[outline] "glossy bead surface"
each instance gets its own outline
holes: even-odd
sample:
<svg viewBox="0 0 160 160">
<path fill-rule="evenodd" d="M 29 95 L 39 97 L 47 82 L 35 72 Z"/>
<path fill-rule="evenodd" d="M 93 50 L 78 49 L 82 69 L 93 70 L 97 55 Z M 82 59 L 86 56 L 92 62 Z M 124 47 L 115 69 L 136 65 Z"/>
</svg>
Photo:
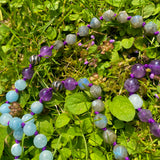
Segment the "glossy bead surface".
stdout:
<svg viewBox="0 0 160 160">
<path fill-rule="evenodd" d="M 66 36 L 66 40 L 64 40 L 68 43 L 67 44 L 71 45 L 75 43 L 76 43 L 76 35 L 74 34 L 69 34 Z"/>
<path fill-rule="evenodd" d="M 17 130 L 21 128 L 21 126 L 22 120 L 20 118 L 16 117 L 15 117 L 11 119 L 9 125 L 10 128 L 14 130 Z"/>
<path fill-rule="evenodd" d="M 108 120 L 107 120 L 106 116 L 100 113 L 98 114 L 94 117 L 94 123 L 96 127 L 101 128 L 105 128 L 107 124 Z"/>
<path fill-rule="evenodd" d="M 29 59 L 30 64 L 32 64 L 34 66 L 39 64 L 41 59 L 41 57 L 37 55 L 32 55 Z"/>
<path fill-rule="evenodd" d="M 152 73 L 156 75 L 160 75 L 160 60 L 152 60 L 149 64 L 149 68 L 150 68 Z"/>
<path fill-rule="evenodd" d="M 13 156 L 20 156 L 22 152 L 22 146 L 21 148 L 20 144 L 14 144 L 11 148 L 11 152 Z"/>
<path fill-rule="evenodd" d="M 143 101 L 141 97 L 137 94 L 131 94 L 133 95 L 129 96 L 129 99 L 130 101 L 133 105 L 135 109 L 141 108 L 143 104 Z"/>
<path fill-rule="evenodd" d="M 23 131 L 27 136 L 31 136 L 35 134 L 34 133 L 36 132 L 36 125 L 33 123 L 29 123 L 25 124 L 25 125 L 23 129 Z"/>
<path fill-rule="evenodd" d="M 27 79 L 31 79 L 34 73 L 34 70 L 33 69 L 28 67 L 29 68 L 24 68 L 22 72 L 23 78 Z"/>
<path fill-rule="evenodd" d="M 124 160 L 126 156 L 127 157 L 128 155 L 127 151 L 125 147 L 120 145 L 116 145 L 115 147 L 114 145 L 113 151 L 115 158 L 115 159 L 120 160 Z"/>
<path fill-rule="evenodd" d="M 101 95 L 101 91 L 102 93 L 101 87 L 96 85 L 92 85 L 90 88 L 90 91 L 91 95 L 95 97 L 96 98 L 100 97 Z"/>
<path fill-rule="evenodd" d="M 40 50 L 40 55 L 45 58 L 50 58 L 48 57 L 52 55 L 52 48 L 48 46 L 43 46 Z"/>
<path fill-rule="evenodd" d="M 83 90 L 87 88 L 88 88 L 89 82 L 87 78 L 81 78 L 78 82 L 78 84 L 79 88 Z"/>
<path fill-rule="evenodd" d="M 23 137 L 23 128 L 21 128 L 19 129 L 14 131 L 13 134 L 14 138 L 17 140 L 21 140 Z"/>
<path fill-rule="evenodd" d="M 89 28 L 86 26 L 82 26 L 78 28 L 78 32 L 79 36 L 84 37 L 82 36 L 87 36 L 89 33 Z"/>
<path fill-rule="evenodd" d="M 150 110 L 146 109 L 141 109 L 138 113 L 138 115 L 139 119 L 143 122 L 148 122 L 149 119 L 152 119 L 152 114 Z"/>
<path fill-rule="evenodd" d="M 19 90 L 20 91 L 24 90 L 27 86 L 26 81 L 25 81 L 22 79 L 18 80 L 15 82 L 15 88 Z"/>
<path fill-rule="evenodd" d="M 155 136 L 158 137 L 160 137 L 160 124 L 158 123 L 151 123 L 150 128 L 151 133 Z"/>
<path fill-rule="evenodd" d="M 8 120 L 9 122 L 12 118 L 12 117 L 9 113 L 5 113 L 0 116 L 0 121 L 1 125 L 6 126 L 8 126 Z"/>
<path fill-rule="evenodd" d="M 68 90 L 74 90 L 76 87 L 76 80 L 73 78 L 67 78 L 64 82 L 64 87 Z"/>
<path fill-rule="evenodd" d="M 110 21 L 114 19 L 115 13 L 111 10 L 107 10 L 107 11 L 102 14 L 104 15 L 102 15 L 104 20 L 106 21 Z"/>
<path fill-rule="evenodd" d="M 35 146 L 35 147 L 40 148 L 41 148 L 45 147 L 47 143 L 47 139 L 45 135 L 41 134 L 39 134 L 35 136 L 33 141 Z"/>
<path fill-rule="evenodd" d="M 133 28 L 138 28 L 142 27 L 143 21 L 143 20 L 142 16 L 136 15 L 137 16 L 133 16 L 130 21 Z"/>
<path fill-rule="evenodd" d="M 126 80 L 124 84 L 124 88 L 129 92 L 132 93 L 136 92 L 139 88 L 139 83 L 137 79 L 133 78 L 130 78 Z"/>
<path fill-rule="evenodd" d="M 31 111 L 36 114 L 40 114 L 42 112 L 43 108 L 43 104 L 38 101 L 36 101 L 32 103 L 31 106 Z"/>
<path fill-rule="evenodd" d="M 141 78 L 145 76 L 146 72 L 144 65 L 140 64 L 136 64 L 132 66 L 131 72 L 134 76 L 136 78 Z"/>
<path fill-rule="evenodd" d="M 101 24 L 99 20 L 95 17 L 93 17 L 90 23 L 90 27 L 92 28 L 96 28 L 95 29 L 100 27 Z"/>
<path fill-rule="evenodd" d="M 116 132 L 111 131 L 113 130 L 108 129 L 107 130 L 103 132 L 103 138 L 105 142 L 105 143 L 110 144 L 114 144 L 112 143 L 116 142 L 117 137 L 115 133 Z"/>
<path fill-rule="evenodd" d="M 119 13 L 117 17 L 117 21 L 121 23 L 125 23 L 129 20 L 127 20 L 128 14 L 127 15 L 126 11 L 123 11 L 119 12 Z"/>
<path fill-rule="evenodd" d="M 103 100 L 97 99 L 92 102 L 92 107 L 94 111 L 102 112 L 104 109 L 104 103 L 101 101 Z"/>
<path fill-rule="evenodd" d="M 46 151 L 43 151 L 40 153 L 39 160 L 53 160 L 53 154 L 48 150 L 44 150 Z"/>
<path fill-rule="evenodd" d="M 147 23 L 144 27 L 145 33 L 148 35 L 154 35 L 154 34 L 157 30 L 157 25 L 155 23 L 151 22 Z"/>
<path fill-rule="evenodd" d="M 62 90 L 64 86 L 62 82 L 60 81 L 55 81 L 52 83 L 52 87 L 54 91 L 61 91 Z"/>
<path fill-rule="evenodd" d="M 34 123 L 34 119 L 32 115 L 30 114 L 25 114 L 22 118 L 22 122 L 25 122 L 25 124 L 30 123 Z"/>
<path fill-rule="evenodd" d="M 6 100 L 10 102 L 12 102 L 17 101 L 19 97 L 18 93 L 15 92 L 17 91 L 12 91 L 14 90 L 10 91 L 6 94 Z"/>
<path fill-rule="evenodd" d="M 3 113 L 1 114 L 5 113 L 9 113 L 10 111 L 9 106 L 11 105 L 7 103 L 5 103 L 1 105 L 0 108 L 0 113 Z"/>
<path fill-rule="evenodd" d="M 42 99 L 44 101 L 50 101 L 52 97 L 52 90 L 48 88 L 45 88 L 41 90 L 39 94 L 40 99 Z"/>
<path fill-rule="evenodd" d="M 157 38 L 158 43 L 160 43 L 160 33 L 156 36 Z"/>
<path fill-rule="evenodd" d="M 56 40 L 54 44 L 53 43 L 54 49 L 58 50 L 63 47 L 64 47 L 64 43 L 60 40 Z"/>
</svg>

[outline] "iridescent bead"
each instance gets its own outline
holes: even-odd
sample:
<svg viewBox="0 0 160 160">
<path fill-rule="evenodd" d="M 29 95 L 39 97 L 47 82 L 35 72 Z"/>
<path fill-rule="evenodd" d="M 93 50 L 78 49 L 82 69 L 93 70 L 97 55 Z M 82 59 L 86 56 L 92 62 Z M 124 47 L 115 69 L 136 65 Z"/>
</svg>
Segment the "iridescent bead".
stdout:
<svg viewBox="0 0 160 160">
<path fill-rule="evenodd" d="M 32 64 L 34 66 L 39 64 L 41 59 L 41 57 L 37 55 L 32 55 L 29 59 L 30 64 Z"/>
<path fill-rule="evenodd" d="M 160 60 L 152 60 L 149 64 L 149 68 L 150 68 L 152 73 L 156 75 L 160 75 Z"/>
<path fill-rule="evenodd" d="M 15 92 L 17 91 L 12 91 L 14 90 L 10 91 L 6 94 L 6 100 L 10 102 L 12 102 L 17 101 L 19 97 L 18 93 Z"/>
<path fill-rule="evenodd" d="M 102 93 L 101 87 L 96 85 L 92 85 L 90 88 L 90 91 L 91 95 L 95 97 L 96 98 L 100 97 L 101 95 L 101 91 Z"/>
<path fill-rule="evenodd" d="M 99 20 L 95 17 L 93 17 L 90 23 L 90 27 L 92 28 L 96 28 L 95 29 L 100 27 L 101 24 Z"/>
<path fill-rule="evenodd" d="M 5 113 L 0 116 L 0 121 L 1 125 L 6 126 L 8 126 L 8 122 L 12 119 L 12 117 L 9 113 Z"/>
<path fill-rule="evenodd" d="M 20 91 L 24 90 L 27 86 L 26 81 L 22 80 L 24 79 L 20 79 L 16 81 L 15 84 L 15 88 L 19 90 Z"/>
<path fill-rule="evenodd" d="M 22 152 L 22 146 L 21 148 L 20 144 L 14 144 L 11 148 L 11 152 L 13 156 L 20 156 Z"/>
<path fill-rule="evenodd" d="M 141 108 L 143 104 L 143 101 L 141 97 L 137 94 L 131 94 L 133 95 L 129 96 L 129 99 L 130 101 L 133 105 L 135 109 Z"/>
<path fill-rule="evenodd" d="M 62 41 L 58 40 L 56 40 L 54 44 L 53 43 L 54 49 L 58 50 L 63 47 L 64 47 L 64 43 Z"/>
<path fill-rule="evenodd" d="M 32 103 L 31 106 L 31 111 L 36 114 L 40 114 L 43 110 L 43 104 L 38 101 L 36 101 Z"/>
<path fill-rule="evenodd" d="M 136 92 L 139 88 L 139 83 L 137 79 L 133 78 L 130 78 L 126 80 L 124 84 L 124 88 L 129 92 L 132 93 Z"/>
<path fill-rule="evenodd" d="M 21 128 L 19 129 L 14 131 L 13 134 L 14 138 L 17 140 L 21 140 L 23 137 L 23 129 Z"/>
<path fill-rule="evenodd" d="M 86 26 L 82 26 L 78 28 L 78 32 L 79 36 L 84 37 L 82 36 L 87 36 L 89 33 L 89 28 Z"/>
<path fill-rule="evenodd" d="M 117 21 L 121 23 L 125 23 L 129 20 L 127 20 L 128 14 L 127 15 L 126 11 L 123 11 L 119 12 L 119 13 L 117 17 Z"/>
<path fill-rule="evenodd" d="M 101 128 L 101 129 L 106 127 L 108 121 L 105 115 L 104 115 L 100 113 L 98 114 L 94 117 L 94 123 L 96 127 Z"/>
<path fill-rule="evenodd" d="M 131 70 L 132 75 L 133 74 L 135 78 L 141 78 L 145 76 L 146 72 L 144 65 L 140 64 L 137 64 L 133 65 L 133 66 Z"/>
<path fill-rule="evenodd" d="M 74 34 L 69 34 L 66 36 L 66 40 L 64 40 L 68 43 L 67 44 L 71 45 L 75 43 L 76 43 L 76 35 Z"/>
<path fill-rule="evenodd" d="M 45 147 L 47 143 L 47 139 L 45 135 L 41 134 L 39 134 L 35 136 L 33 142 L 35 146 L 35 147 L 40 148 L 41 148 Z"/>
<path fill-rule="evenodd" d="M 97 99 L 92 102 L 92 107 L 94 111 L 102 112 L 104 109 L 104 103 L 101 101 L 103 100 Z"/>
<path fill-rule="evenodd" d="M 50 101 L 52 97 L 52 89 L 50 88 L 45 88 L 41 90 L 39 94 L 40 99 L 42 99 L 44 101 Z"/>
<path fill-rule="evenodd" d="M 74 90 L 76 87 L 77 83 L 75 79 L 73 78 L 67 78 L 64 82 L 64 87 L 68 90 Z"/>
<path fill-rule="evenodd" d="M 45 58 L 50 58 L 48 57 L 52 55 L 52 47 L 47 46 L 43 46 L 40 50 L 40 55 Z"/>
<path fill-rule="evenodd" d="M 157 38 L 158 43 L 160 43 L 160 33 L 156 36 Z"/>
<path fill-rule="evenodd" d="M 102 15 L 104 20 L 106 21 L 110 21 L 114 19 L 115 15 L 115 13 L 111 10 L 107 10 L 107 11 L 102 14 L 104 15 Z"/>
<path fill-rule="evenodd" d="M 113 130 L 108 129 L 107 130 L 103 132 L 103 138 L 105 142 L 105 143 L 110 144 L 114 144 L 112 143 L 116 142 L 117 137 L 115 133 L 116 132 L 111 131 Z"/>
<path fill-rule="evenodd" d="M 145 33 L 148 35 L 154 35 L 154 34 L 157 30 L 157 25 L 155 23 L 151 22 L 147 23 L 144 27 Z"/>
<path fill-rule="evenodd" d="M 138 15 L 134 16 L 133 16 L 130 21 L 133 28 L 138 28 L 142 27 L 143 21 L 143 20 L 142 16 Z"/>
<path fill-rule="evenodd" d="M 53 155 L 50 151 L 46 150 L 44 151 L 43 151 L 40 153 L 39 160 L 53 160 Z"/>
<path fill-rule="evenodd" d="M 143 122 L 148 122 L 149 119 L 152 119 L 152 114 L 150 110 L 145 109 L 141 109 L 138 113 L 138 115 L 139 119 Z"/>
<path fill-rule="evenodd" d="M 25 122 L 25 124 L 30 123 L 34 123 L 34 119 L 32 115 L 30 114 L 25 114 L 22 118 L 22 122 Z"/>
<path fill-rule="evenodd" d="M 9 106 L 11 105 L 7 103 L 5 103 L 1 105 L 0 108 L 0 113 L 3 113 L 1 114 L 5 113 L 9 113 L 10 111 Z"/>
<path fill-rule="evenodd" d="M 52 83 L 52 87 L 54 91 L 61 91 L 62 90 L 64 86 L 62 82 L 60 81 L 55 81 Z"/>
<path fill-rule="evenodd" d="M 81 78 L 78 82 L 78 84 L 79 88 L 83 90 L 87 88 L 88 88 L 89 82 L 87 78 Z"/>
<path fill-rule="evenodd" d="M 150 128 L 151 133 L 155 136 L 158 137 L 160 137 L 160 124 L 158 123 L 151 123 Z"/>
<path fill-rule="evenodd" d="M 15 117 L 11 119 L 9 125 L 9 127 L 13 130 L 17 130 L 21 128 L 21 126 L 22 120 L 20 118 L 16 117 Z"/>
<path fill-rule="evenodd" d="M 31 136 L 34 135 L 35 131 L 36 133 L 36 129 L 37 129 L 35 124 L 33 123 L 29 123 L 25 124 L 25 125 L 23 129 L 23 131 L 27 136 Z"/>
<path fill-rule="evenodd" d="M 120 145 L 116 145 L 115 147 L 114 145 L 113 151 L 115 158 L 116 159 L 120 160 L 124 160 L 126 156 L 127 158 L 128 154 L 127 151 L 125 147 Z"/>
<path fill-rule="evenodd" d="M 34 73 L 34 70 L 33 69 L 28 67 L 29 68 L 24 68 L 22 72 L 23 78 L 27 79 L 31 79 Z"/>
</svg>

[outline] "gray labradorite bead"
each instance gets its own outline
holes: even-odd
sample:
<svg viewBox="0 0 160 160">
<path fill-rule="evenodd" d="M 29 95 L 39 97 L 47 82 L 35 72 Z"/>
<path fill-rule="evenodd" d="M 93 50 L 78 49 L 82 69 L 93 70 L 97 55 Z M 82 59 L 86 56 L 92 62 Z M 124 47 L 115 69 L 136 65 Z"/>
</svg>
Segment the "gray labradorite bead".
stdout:
<svg viewBox="0 0 160 160">
<path fill-rule="evenodd" d="M 117 17 L 117 21 L 121 23 L 125 23 L 129 20 L 127 20 L 128 14 L 127 15 L 126 11 L 121 11 Z"/>
<path fill-rule="evenodd" d="M 103 100 L 97 99 L 92 102 L 92 107 L 94 111 L 102 112 L 104 109 L 104 103 L 101 101 Z"/>
<path fill-rule="evenodd" d="M 92 85 L 90 88 L 90 92 L 92 96 L 93 95 L 96 99 L 97 98 L 101 96 L 101 91 L 102 93 L 101 87 L 96 85 Z"/>
<path fill-rule="evenodd" d="M 143 21 L 143 20 L 142 16 L 138 15 L 134 16 L 133 16 L 130 21 L 133 28 L 138 28 L 142 27 Z"/>
<path fill-rule="evenodd" d="M 29 60 L 32 65 L 38 65 L 40 62 L 41 58 L 37 55 L 32 55 Z"/>
<path fill-rule="evenodd" d="M 64 41 L 68 42 L 66 43 L 71 45 L 75 43 L 76 43 L 76 35 L 74 34 L 69 34 L 66 36 L 66 40 Z"/>
<path fill-rule="evenodd" d="M 64 43 L 62 41 L 58 40 L 56 40 L 54 44 L 52 45 L 54 45 L 54 49 L 58 50 L 64 46 Z"/>
<path fill-rule="evenodd" d="M 107 130 L 103 132 L 103 138 L 105 142 L 105 143 L 110 144 L 114 144 L 112 143 L 116 142 L 117 137 L 115 133 L 111 130 L 109 129 L 107 129 Z"/>
<path fill-rule="evenodd" d="M 157 36 L 157 40 L 159 44 L 160 42 L 160 32 Z"/>
<path fill-rule="evenodd" d="M 82 26 L 78 28 L 78 30 L 79 36 L 84 37 L 82 36 L 87 36 L 89 33 L 89 28 L 86 26 Z"/>
<path fill-rule="evenodd" d="M 154 34 L 157 30 L 157 25 L 155 23 L 151 22 L 147 23 L 144 27 L 145 33 L 148 35 L 154 35 Z"/>
<path fill-rule="evenodd" d="M 127 151 L 125 147 L 120 145 L 116 145 L 115 147 L 114 145 L 113 151 L 115 158 L 115 159 L 120 160 L 125 160 L 125 157 L 128 157 L 128 155 Z"/>
<path fill-rule="evenodd" d="M 96 127 L 101 128 L 101 129 L 106 127 L 108 121 L 105 115 L 104 115 L 100 113 L 98 114 L 94 117 L 94 123 Z"/>
<path fill-rule="evenodd" d="M 90 23 L 91 28 L 99 28 L 101 24 L 99 20 L 95 17 L 93 18 L 92 19 Z"/>
<path fill-rule="evenodd" d="M 114 19 L 115 15 L 115 13 L 111 10 L 106 10 L 108 11 L 104 12 L 102 16 L 105 21 L 110 21 Z"/>
</svg>

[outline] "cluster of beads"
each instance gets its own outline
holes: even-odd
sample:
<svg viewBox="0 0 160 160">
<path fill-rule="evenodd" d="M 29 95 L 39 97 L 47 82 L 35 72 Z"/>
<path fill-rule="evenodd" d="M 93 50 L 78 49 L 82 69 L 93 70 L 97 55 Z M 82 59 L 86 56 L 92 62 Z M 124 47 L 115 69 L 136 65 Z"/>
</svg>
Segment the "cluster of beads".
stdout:
<svg viewBox="0 0 160 160">
<path fill-rule="evenodd" d="M 160 137 L 160 124 L 156 122 L 155 121 L 152 116 L 152 113 L 147 109 L 141 109 L 142 105 L 143 105 L 143 101 L 139 95 L 138 94 L 134 94 L 139 88 L 139 83 L 137 79 L 142 78 L 145 76 L 146 72 L 146 68 L 150 68 L 151 70 L 150 78 L 153 79 L 155 76 L 160 75 L 160 60 L 153 60 L 148 64 L 143 65 L 141 64 L 137 64 L 133 65 L 132 69 L 131 70 L 131 78 L 127 79 L 125 82 L 124 86 L 126 90 L 130 93 L 129 99 L 130 101 L 133 105 L 135 109 L 137 109 L 139 118 L 142 122 L 146 122 L 150 123 L 150 130 L 153 135 L 157 137 Z"/>
</svg>

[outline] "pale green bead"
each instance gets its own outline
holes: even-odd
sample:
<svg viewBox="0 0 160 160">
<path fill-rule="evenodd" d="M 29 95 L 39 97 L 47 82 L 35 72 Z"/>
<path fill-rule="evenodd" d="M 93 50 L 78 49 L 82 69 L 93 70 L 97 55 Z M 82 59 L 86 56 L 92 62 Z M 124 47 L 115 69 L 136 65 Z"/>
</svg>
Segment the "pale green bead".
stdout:
<svg viewBox="0 0 160 160">
<path fill-rule="evenodd" d="M 128 14 L 127 15 L 126 11 L 123 11 L 119 12 L 119 13 L 117 17 L 117 21 L 121 23 L 125 23 L 129 20 L 127 20 Z"/>
<path fill-rule="evenodd" d="M 133 28 L 138 28 L 142 27 L 143 21 L 143 20 L 142 16 L 136 15 L 137 16 L 133 16 L 130 21 Z"/>
<path fill-rule="evenodd" d="M 107 10 L 107 11 L 102 14 L 104 15 L 102 15 L 104 20 L 106 21 L 110 21 L 114 19 L 115 15 L 115 13 L 111 10 Z"/>
<path fill-rule="evenodd" d="M 102 90 L 100 86 L 94 85 L 93 84 L 90 88 L 90 91 L 91 95 L 92 95 L 96 98 L 100 97 L 101 95 Z"/>
<path fill-rule="evenodd" d="M 99 28 L 101 24 L 99 20 L 95 17 L 93 18 L 92 19 L 90 23 L 90 27 L 93 28 Z"/>
<path fill-rule="evenodd" d="M 106 116 L 100 113 L 98 114 L 94 117 L 94 123 L 96 127 L 101 128 L 105 128 L 107 124 L 108 120 L 107 120 Z"/>
<path fill-rule="evenodd" d="M 98 99 L 94 100 L 92 103 L 92 107 L 94 110 L 95 111 L 102 112 L 104 109 L 104 102 L 103 104 L 102 100 Z"/>
<path fill-rule="evenodd" d="M 74 34 L 69 34 L 66 36 L 66 40 L 64 40 L 68 43 L 67 44 L 71 45 L 75 43 L 76 43 L 76 35 Z"/>
<path fill-rule="evenodd" d="M 154 35 L 154 34 L 157 30 L 157 25 L 155 23 L 151 22 L 147 23 L 144 27 L 145 33 L 148 35 Z"/>
<path fill-rule="evenodd" d="M 86 26 L 82 26 L 78 28 L 78 32 L 79 36 L 84 37 L 82 36 L 87 36 L 89 33 L 89 28 Z"/>
<path fill-rule="evenodd" d="M 157 40 L 159 44 L 160 42 L 160 32 L 157 36 Z"/>
<path fill-rule="evenodd" d="M 105 143 L 110 144 L 114 144 L 112 143 L 116 142 L 117 137 L 115 133 L 111 130 L 109 129 L 107 129 L 107 130 L 103 132 L 103 138 L 105 142 Z"/>
<path fill-rule="evenodd" d="M 53 46 L 54 46 L 54 49 L 58 50 L 64 46 L 64 43 L 62 41 L 58 40 L 56 40 Z"/>
</svg>

